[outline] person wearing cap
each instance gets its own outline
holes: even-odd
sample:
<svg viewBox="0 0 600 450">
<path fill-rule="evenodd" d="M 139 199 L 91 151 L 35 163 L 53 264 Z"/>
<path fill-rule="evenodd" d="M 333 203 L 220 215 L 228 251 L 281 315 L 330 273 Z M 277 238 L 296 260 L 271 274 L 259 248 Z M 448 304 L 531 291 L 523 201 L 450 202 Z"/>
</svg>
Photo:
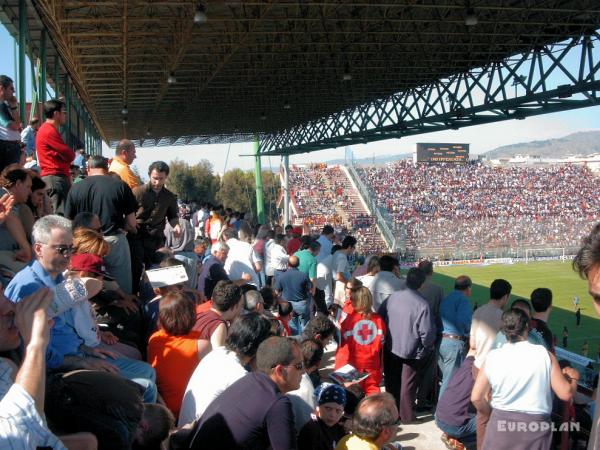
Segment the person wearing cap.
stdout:
<svg viewBox="0 0 600 450">
<path fill-rule="evenodd" d="M 305 424 L 299 432 L 298 441 L 298 450 L 330 450 L 336 447 L 337 443 L 347 434 L 340 421 L 344 413 L 344 409 L 346 402 L 346 391 L 342 386 L 326 382 L 321 384 L 315 391 L 316 410 L 310 421 Z"/>
</svg>

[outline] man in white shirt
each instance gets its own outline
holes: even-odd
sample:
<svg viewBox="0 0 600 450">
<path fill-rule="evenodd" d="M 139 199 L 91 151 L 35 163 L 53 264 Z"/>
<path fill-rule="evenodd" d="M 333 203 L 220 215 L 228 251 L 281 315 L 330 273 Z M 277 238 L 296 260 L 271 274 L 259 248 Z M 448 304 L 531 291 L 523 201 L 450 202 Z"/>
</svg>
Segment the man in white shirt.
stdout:
<svg viewBox="0 0 600 450">
<path fill-rule="evenodd" d="M 322 230 L 321 234 L 317 240 L 321 245 L 319 253 L 317 256 L 317 262 L 320 262 L 331 254 L 333 244 L 334 236 L 335 236 L 333 227 L 330 225 L 325 225 Z"/>
<path fill-rule="evenodd" d="M 252 247 L 248 242 L 239 241 L 237 231 L 233 228 L 228 228 L 222 233 L 229 248 L 229 253 L 225 262 L 224 268 L 231 280 L 236 280 L 244 278 L 244 274 L 248 274 L 253 277 L 248 283 L 260 288 L 260 283 L 255 263 L 259 261 L 259 257 L 255 253 Z"/>
<path fill-rule="evenodd" d="M 373 298 L 373 306 L 375 311 L 395 292 L 406 288 L 405 280 L 400 277 L 400 271 L 398 259 L 388 255 L 383 255 L 379 260 L 380 270 L 372 281 L 370 288 Z"/>
<path fill-rule="evenodd" d="M 281 234 L 278 234 L 267 250 L 269 263 L 273 272 L 272 281 L 272 285 L 276 283 L 277 276 L 286 271 L 288 266 L 288 260 L 289 256 L 285 248 L 285 235 Z"/>
<path fill-rule="evenodd" d="M 354 253 L 357 243 L 357 239 L 351 236 L 346 236 L 342 242 L 342 248 L 335 253 L 333 258 L 332 269 L 333 276 L 336 282 L 334 297 L 339 304 L 343 304 L 345 300 L 345 287 L 347 282 L 351 277 L 351 269 L 347 257 Z"/>
<path fill-rule="evenodd" d="M 247 373 L 249 368 L 254 368 L 254 360 L 259 344 L 270 336 L 271 325 L 269 320 L 256 313 L 249 313 L 240 317 L 234 321 L 229 331 L 225 346 L 217 348 L 204 357 L 194 371 L 189 381 L 184 395 L 179 417 L 178 426 L 180 427 L 191 422 L 200 417 L 211 402 L 228 387 Z"/>
</svg>

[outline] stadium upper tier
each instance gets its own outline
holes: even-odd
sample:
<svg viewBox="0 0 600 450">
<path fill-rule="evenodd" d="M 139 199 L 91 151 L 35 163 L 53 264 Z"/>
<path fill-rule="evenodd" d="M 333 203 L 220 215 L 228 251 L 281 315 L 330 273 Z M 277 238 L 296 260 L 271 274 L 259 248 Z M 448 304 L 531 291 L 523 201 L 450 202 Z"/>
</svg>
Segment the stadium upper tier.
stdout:
<svg viewBox="0 0 600 450">
<path fill-rule="evenodd" d="M 383 167 L 359 168 L 357 172 L 374 196 L 377 203 L 391 215 L 396 233 L 405 239 L 407 249 L 429 254 L 442 251 L 484 251 L 495 248 L 566 247 L 578 245 L 581 238 L 589 231 L 590 225 L 600 219 L 600 202 L 595 189 L 597 179 L 587 167 L 580 165 L 559 165 L 547 167 L 495 167 L 480 163 L 464 165 L 415 165 L 411 162 L 401 161 Z"/>
</svg>

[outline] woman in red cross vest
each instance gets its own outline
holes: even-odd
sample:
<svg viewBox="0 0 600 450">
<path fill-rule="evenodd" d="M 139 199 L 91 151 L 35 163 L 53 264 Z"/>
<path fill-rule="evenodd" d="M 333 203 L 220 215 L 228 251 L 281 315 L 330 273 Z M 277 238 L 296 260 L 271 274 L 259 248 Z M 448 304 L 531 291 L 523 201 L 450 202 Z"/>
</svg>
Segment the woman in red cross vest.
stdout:
<svg viewBox="0 0 600 450">
<path fill-rule="evenodd" d="M 361 386 L 367 395 L 375 394 L 380 392 L 380 384 L 382 380 L 382 361 L 384 338 L 386 331 L 385 323 L 381 317 L 372 311 L 373 305 L 373 299 L 368 287 L 359 287 L 352 295 L 352 301 L 353 311 L 347 315 L 341 324 L 341 332 L 342 340 L 336 356 L 335 370 L 347 364 L 352 364 L 359 372 L 367 372 L 371 375 L 361 382 Z"/>
</svg>

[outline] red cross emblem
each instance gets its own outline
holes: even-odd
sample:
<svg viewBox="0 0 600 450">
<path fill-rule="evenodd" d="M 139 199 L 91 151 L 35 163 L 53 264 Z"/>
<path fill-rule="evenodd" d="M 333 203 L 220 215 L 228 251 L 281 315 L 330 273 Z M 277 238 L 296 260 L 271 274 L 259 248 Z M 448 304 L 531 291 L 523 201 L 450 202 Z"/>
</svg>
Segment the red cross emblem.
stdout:
<svg viewBox="0 0 600 450">
<path fill-rule="evenodd" d="M 355 340 L 358 344 L 363 345 L 369 345 L 374 341 L 376 336 L 378 332 L 376 325 L 372 321 L 368 320 L 359 320 L 354 326 L 352 332 Z"/>
</svg>

